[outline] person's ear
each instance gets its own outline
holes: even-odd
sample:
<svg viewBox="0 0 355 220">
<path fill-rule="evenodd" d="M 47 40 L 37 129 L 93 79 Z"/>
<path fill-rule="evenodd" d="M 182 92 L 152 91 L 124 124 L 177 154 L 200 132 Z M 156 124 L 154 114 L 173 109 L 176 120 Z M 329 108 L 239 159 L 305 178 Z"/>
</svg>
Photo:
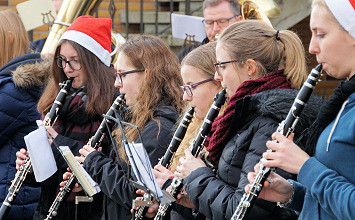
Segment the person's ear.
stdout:
<svg viewBox="0 0 355 220">
<path fill-rule="evenodd" d="M 255 79 L 259 77 L 257 75 L 256 77 L 257 64 L 255 60 L 251 59 L 246 59 L 248 60 L 244 63 L 247 65 L 247 69 L 248 75 L 250 79 Z"/>
<path fill-rule="evenodd" d="M 11 44 L 14 43 L 14 36 L 13 32 L 9 31 L 8 30 L 8 35 L 10 42 L 7 42 Z"/>
</svg>

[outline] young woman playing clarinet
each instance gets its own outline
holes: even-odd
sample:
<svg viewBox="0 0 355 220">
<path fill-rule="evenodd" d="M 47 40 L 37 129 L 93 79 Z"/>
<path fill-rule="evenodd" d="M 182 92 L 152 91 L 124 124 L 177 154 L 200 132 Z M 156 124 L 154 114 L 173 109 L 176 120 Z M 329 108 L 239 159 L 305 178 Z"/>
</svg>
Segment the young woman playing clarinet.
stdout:
<svg viewBox="0 0 355 220">
<path fill-rule="evenodd" d="M 194 107 L 194 117 L 188 128 L 187 132 L 180 145 L 174 157 L 170 168 L 168 169 L 161 165 L 154 166 L 154 174 L 161 186 L 168 186 L 170 182 L 166 182 L 172 175 L 179 163 L 179 158 L 184 156 L 184 150 L 189 148 L 191 142 L 197 135 L 204 119 L 213 101 L 213 97 L 223 89 L 219 81 L 214 80 L 214 75 L 215 69 L 213 65 L 216 61 L 215 51 L 216 43 L 214 42 L 199 47 L 191 52 L 182 60 L 180 72 L 184 83 L 181 87 L 184 93 L 183 100 L 189 104 L 189 107 Z M 184 209 L 179 205 L 173 208 L 186 218 L 191 217 L 191 209 Z M 171 212 L 171 219 L 179 219 L 175 212 Z M 208 162 L 206 151 L 203 151 L 205 162 Z M 152 216 L 152 213 L 148 213 L 147 216 Z"/>
<path fill-rule="evenodd" d="M 201 159 L 193 157 L 189 151 L 185 151 L 185 157 L 180 158 L 181 165 L 176 168 L 175 175 L 184 178 L 184 184 L 187 196 L 192 202 L 191 208 L 195 208 L 209 219 L 230 219 L 244 192 L 244 188 L 248 181 L 246 175 L 260 159 L 262 154 L 266 149 L 265 143 L 276 129 L 279 123 L 286 117 L 297 91 L 291 89 L 299 89 L 307 76 L 303 46 L 297 35 L 287 30 L 277 31 L 261 21 L 248 20 L 235 23 L 228 27 L 221 35 L 217 42 L 216 51 L 217 63 L 214 64 L 216 69 L 215 80 L 220 81 L 230 99 L 228 105 L 222 114 L 213 122 L 212 129 L 206 141 L 205 145 L 210 157 L 217 165 L 217 174 L 205 166 Z M 279 208 L 275 203 L 259 200 L 253 208 L 248 219 L 295 219 L 296 215 L 290 211 Z M 313 118 L 309 117 L 302 117 L 300 125 L 296 130 L 296 134 L 312 122 Z M 313 113 L 317 108 L 318 103 L 313 101 L 306 109 L 307 113 Z M 291 178 L 291 175 L 283 171 L 279 171 L 283 176 Z M 186 194 L 180 197 L 182 203 Z"/>
<path fill-rule="evenodd" d="M 69 28 L 65 31 L 60 40 L 55 53 L 52 65 L 51 77 L 38 104 L 38 110 L 44 117 L 51 107 L 56 97 L 60 90 L 59 83 L 73 77 L 72 88 L 67 95 L 65 100 L 58 113 L 58 117 L 53 126 L 47 126 L 46 129 L 53 136 L 49 138 L 57 165 L 58 171 L 48 179 L 41 183 L 42 192 L 35 216 L 35 219 L 44 219 L 47 215 L 50 207 L 56 196 L 57 191 L 63 175 L 68 166 L 57 149 L 57 146 L 69 146 L 74 155 L 79 155 L 79 150 L 95 133 L 99 126 L 102 119 L 101 115 L 106 113 L 113 102 L 116 89 L 112 83 L 114 80 L 114 69 L 110 67 L 111 25 L 111 19 L 101 18 L 94 18 L 90 16 L 81 16 L 74 21 Z M 77 216 L 81 219 L 99 219 L 101 215 L 102 198 L 99 194 L 92 203 L 79 203 Z M 73 193 L 63 205 L 62 209 L 58 214 L 57 219 L 75 219 L 75 208 L 74 199 L 76 195 L 85 195 L 82 193 L 77 194 Z M 16 153 L 17 157 L 17 166 L 23 165 L 23 161 L 26 157 L 26 151 L 23 149 Z"/>
<path fill-rule="evenodd" d="M 343 0 L 336 1 L 328 0 L 313 0 L 310 23 L 310 28 L 312 32 L 312 37 L 308 52 L 316 55 L 317 60 L 329 75 L 338 79 L 347 79 L 340 83 L 329 100 L 323 105 L 317 116 L 315 123 L 310 127 L 305 139 L 309 140 L 305 146 L 315 152 L 313 157 L 309 152 L 305 152 L 292 142 L 292 138 L 286 138 L 278 132 L 271 137 L 279 142 L 267 142 L 267 147 L 273 151 L 262 154 L 266 160 L 262 164 L 269 167 L 279 167 L 289 172 L 298 174 L 298 182 L 288 181 L 276 174 L 270 174 L 271 183 L 266 181 L 259 197 L 270 201 L 280 202 L 280 205 L 300 212 L 300 219 L 355 219 L 354 198 L 355 182 L 354 169 L 355 141 L 354 137 L 355 125 L 355 99 L 355 64 L 354 60 L 355 54 L 355 31 L 354 27 L 355 17 L 355 1 Z M 249 182 L 253 182 L 255 173 L 248 173 Z M 255 167 L 257 173 L 259 167 Z M 250 187 L 246 187 L 247 192 Z"/>
<path fill-rule="evenodd" d="M 115 65 L 117 70 L 116 77 L 115 86 L 119 88 L 121 94 L 125 94 L 126 103 L 128 107 L 127 112 L 125 112 L 124 119 L 128 122 L 139 127 L 141 134 L 141 140 L 136 130 L 130 127 L 126 127 L 128 135 L 133 142 L 142 142 L 149 156 L 150 162 L 154 166 L 158 163 L 158 159 L 163 156 L 167 148 L 172 137 L 174 124 L 184 108 L 180 86 L 182 82 L 179 72 L 179 65 L 176 57 L 168 46 L 160 39 L 156 37 L 143 35 L 134 37 L 130 39 L 120 47 L 117 61 Z M 129 169 L 123 146 L 120 128 L 117 128 L 114 132 L 117 148 L 119 155 L 115 155 L 115 150 L 112 150 L 112 154 L 108 157 L 101 153 L 86 145 L 79 151 L 82 156 L 78 159 L 83 162 L 84 167 L 92 177 L 99 185 L 104 195 L 104 200 L 103 219 L 131 219 L 132 200 L 136 198 L 135 188 L 129 184 L 126 174 Z"/>
</svg>

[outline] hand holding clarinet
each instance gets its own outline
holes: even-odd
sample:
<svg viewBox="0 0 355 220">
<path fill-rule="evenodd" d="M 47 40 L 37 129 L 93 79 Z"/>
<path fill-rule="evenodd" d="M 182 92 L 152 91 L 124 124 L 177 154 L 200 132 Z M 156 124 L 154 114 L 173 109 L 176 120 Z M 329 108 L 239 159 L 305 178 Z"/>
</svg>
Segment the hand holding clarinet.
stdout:
<svg viewBox="0 0 355 220">
<path fill-rule="evenodd" d="M 322 65 L 320 64 L 312 70 L 299 92 L 285 120 L 280 123 L 276 132 L 272 135 L 273 141 L 268 141 L 266 145 L 268 148 L 267 152 L 263 153 L 263 157 L 260 161 L 254 168 L 257 172 L 256 174 L 252 173 L 248 174 L 248 180 L 254 180 L 246 188 L 246 192 L 243 196 L 234 213 L 231 220 L 239 220 L 247 217 L 257 198 L 262 193 L 267 201 L 270 196 L 271 201 L 277 200 L 279 206 L 287 206 L 292 201 L 293 189 L 293 185 L 275 173 L 274 174 L 275 167 L 281 168 L 288 172 L 297 174 L 306 160 L 309 158 L 309 155 L 302 151 L 298 146 L 293 143 L 293 132 L 300 116 L 311 95 L 314 90 L 316 84 L 319 80 L 322 69 Z M 271 186 L 275 187 L 262 191 L 265 186 Z M 277 180 L 275 183 L 273 177 Z M 268 159 L 272 161 L 267 161 Z M 272 195 L 274 193 L 277 195 Z"/>
</svg>

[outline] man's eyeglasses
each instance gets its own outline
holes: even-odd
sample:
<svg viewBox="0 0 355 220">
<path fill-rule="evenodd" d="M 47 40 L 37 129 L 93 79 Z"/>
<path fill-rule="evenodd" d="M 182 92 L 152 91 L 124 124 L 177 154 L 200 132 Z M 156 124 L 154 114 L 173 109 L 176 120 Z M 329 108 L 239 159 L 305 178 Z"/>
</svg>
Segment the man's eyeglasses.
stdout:
<svg viewBox="0 0 355 220">
<path fill-rule="evenodd" d="M 81 69 L 81 65 L 79 60 L 66 60 L 66 59 L 59 56 L 57 57 L 56 58 L 56 62 L 58 67 L 62 69 L 64 69 L 66 66 L 66 64 L 69 64 L 69 67 L 73 70 L 79 70 Z"/>
<path fill-rule="evenodd" d="M 213 26 L 215 22 L 221 27 L 229 26 L 228 25 L 229 21 L 234 18 L 238 16 L 239 15 L 235 15 L 229 18 L 223 18 L 215 20 L 202 20 L 203 24 L 207 27 L 211 27 Z"/>
<path fill-rule="evenodd" d="M 188 96 L 192 97 L 193 96 L 192 89 L 204 83 L 214 80 L 213 78 L 210 78 L 205 80 L 189 85 L 185 85 L 181 86 L 181 87 L 184 93 L 185 92 L 186 92 Z"/>
<path fill-rule="evenodd" d="M 217 73 L 220 77 L 221 73 L 221 70 L 220 69 L 225 67 L 222 65 L 235 62 L 241 62 L 238 60 L 232 60 L 230 61 L 220 62 L 212 64 L 215 66 L 215 69 Z"/>
<path fill-rule="evenodd" d="M 122 77 L 128 74 L 138 72 L 143 72 L 146 70 L 140 70 L 134 69 L 136 70 L 124 71 L 126 72 L 117 71 L 115 72 L 116 78 L 117 78 L 119 83 L 122 84 Z"/>
</svg>

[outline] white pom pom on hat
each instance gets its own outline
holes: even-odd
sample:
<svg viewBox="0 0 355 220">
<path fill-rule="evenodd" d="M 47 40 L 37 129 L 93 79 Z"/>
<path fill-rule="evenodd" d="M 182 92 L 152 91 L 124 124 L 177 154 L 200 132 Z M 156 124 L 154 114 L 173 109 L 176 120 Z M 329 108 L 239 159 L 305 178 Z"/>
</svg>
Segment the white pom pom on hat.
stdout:
<svg viewBox="0 0 355 220">
<path fill-rule="evenodd" d="M 77 43 L 91 52 L 103 62 L 106 66 L 110 66 L 111 58 L 110 54 L 111 52 L 111 30 L 112 20 L 108 18 L 94 18 L 88 15 L 83 16 L 79 16 L 66 30 L 61 37 L 59 41 L 64 40 L 69 40 L 73 41 Z"/>
</svg>

